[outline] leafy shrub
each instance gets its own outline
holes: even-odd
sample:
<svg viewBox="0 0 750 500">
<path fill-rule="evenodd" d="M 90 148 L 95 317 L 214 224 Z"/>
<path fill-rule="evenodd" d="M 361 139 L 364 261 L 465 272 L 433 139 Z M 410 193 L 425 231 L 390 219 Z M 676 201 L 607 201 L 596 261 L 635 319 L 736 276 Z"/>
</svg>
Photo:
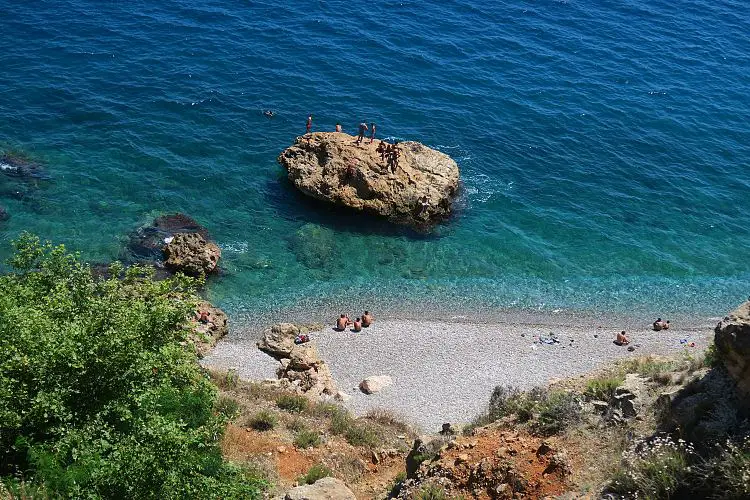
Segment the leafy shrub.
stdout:
<svg viewBox="0 0 750 500">
<path fill-rule="evenodd" d="M 655 438 L 653 441 L 646 443 L 635 451 L 624 453 L 622 466 L 604 492 L 622 495 L 627 498 L 671 498 L 690 474 L 688 463 L 689 456 L 693 453 L 692 447 L 683 443 L 676 443 L 668 438 Z"/>
<path fill-rule="evenodd" d="M 332 471 L 328 468 L 321 464 L 316 464 L 311 467 L 305 475 L 301 476 L 297 481 L 301 484 L 314 484 L 318 480 L 332 475 Z"/>
<path fill-rule="evenodd" d="M 266 431 L 271 430 L 276 427 L 278 421 L 277 417 L 273 412 L 266 410 L 260 410 L 251 417 L 248 422 L 249 426 L 258 431 Z"/>
<path fill-rule="evenodd" d="M 303 429 L 297 433 L 294 440 L 294 444 L 299 448 L 307 448 L 316 447 L 320 445 L 321 441 L 319 433 L 315 431 L 311 430 Z"/>
<path fill-rule="evenodd" d="M 147 268 L 111 266 L 108 279 L 94 279 L 89 267 L 79 262 L 77 256 L 25 233 L 15 244 L 16 254 L 10 261 L 11 273 L 0 277 L 0 473 L 0 481 L 10 476 L 31 489 L 38 485 L 60 497 L 165 498 L 258 497 L 264 482 L 223 461 L 218 443 L 225 425 L 222 417 L 213 413 L 217 390 L 199 368 L 194 353 L 184 344 L 190 329 L 187 318 L 192 312 L 195 281 L 181 276 L 157 282 Z"/>
<path fill-rule="evenodd" d="M 443 488 L 435 484 L 431 484 L 422 487 L 416 494 L 414 498 L 417 500 L 447 500 L 448 496 Z"/>
<path fill-rule="evenodd" d="M 750 437 L 746 437 L 738 442 L 728 441 L 717 456 L 711 459 L 703 461 L 693 468 L 690 482 L 696 485 L 691 491 L 695 498 L 750 498 Z"/>
<path fill-rule="evenodd" d="M 239 415 L 240 411 L 240 406 L 236 399 L 226 396 L 221 395 L 218 399 L 215 405 L 215 408 L 218 413 L 228 419 L 231 419 Z"/>
<path fill-rule="evenodd" d="M 559 433 L 580 421 L 582 412 L 581 407 L 575 395 L 571 393 L 560 391 L 556 391 L 549 393 L 544 400 L 538 403 L 539 415 L 532 424 L 532 430 L 537 433 L 543 436 L 548 436 Z"/>
<path fill-rule="evenodd" d="M 293 432 L 300 432 L 306 428 L 306 424 L 302 419 L 298 418 L 294 418 L 290 420 L 286 423 L 286 428 Z"/>
<path fill-rule="evenodd" d="M 704 353 L 703 360 L 702 358 L 703 364 L 702 362 L 703 367 L 716 367 L 720 365 L 721 361 L 716 350 L 715 344 L 711 343 L 707 348 Z"/>
<path fill-rule="evenodd" d="M 276 400 L 276 404 L 280 409 L 294 413 L 301 413 L 307 410 L 310 402 L 304 396 L 288 394 L 284 394 L 279 396 Z"/>
<path fill-rule="evenodd" d="M 536 408 L 540 402 L 546 398 L 546 390 L 542 388 L 534 388 L 527 392 L 523 392 L 516 387 L 496 386 L 490 398 L 488 414 L 490 421 L 495 421 L 508 416 L 515 416 L 519 422 L 526 422 L 532 419 Z"/>
<path fill-rule="evenodd" d="M 348 443 L 354 446 L 363 446 L 371 448 L 377 447 L 381 442 L 381 438 L 378 432 L 371 427 L 363 423 L 354 423 L 345 431 L 344 436 Z"/>
<path fill-rule="evenodd" d="M 614 375 L 610 376 L 605 376 L 597 377 L 588 381 L 584 393 L 588 398 L 606 401 L 608 401 L 614 396 L 616 388 L 622 385 L 625 379 L 624 376 L 618 375 Z"/>
</svg>

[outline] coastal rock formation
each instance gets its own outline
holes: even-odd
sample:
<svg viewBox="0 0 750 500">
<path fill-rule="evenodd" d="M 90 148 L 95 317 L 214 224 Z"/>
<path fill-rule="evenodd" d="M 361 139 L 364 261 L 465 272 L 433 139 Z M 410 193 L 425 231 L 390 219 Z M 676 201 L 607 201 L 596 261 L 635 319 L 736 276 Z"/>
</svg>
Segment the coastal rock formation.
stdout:
<svg viewBox="0 0 750 500">
<path fill-rule="evenodd" d="M 357 146 L 355 137 L 344 133 L 328 132 L 318 132 L 296 139 L 294 144 L 280 154 L 277 161 L 288 171 L 288 177 L 300 191 L 310 196 L 361 211 L 378 214 L 398 223 L 420 228 L 428 227 L 450 215 L 453 200 L 457 192 L 459 180 L 459 170 L 456 162 L 447 155 L 416 142 L 403 142 L 398 144 L 400 155 L 394 173 L 376 150 L 379 140 L 370 145 L 368 140 Z M 427 200 L 423 205 L 423 196 Z"/>
<path fill-rule="evenodd" d="M 382 375 L 378 376 L 371 376 L 364 379 L 359 385 L 360 390 L 364 393 L 370 395 L 379 392 L 386 387 L 392 385 L 392 380 L 390 376 Z"/>
<path fill-rule="evenodd" d="M 195 276 L 218 271 L 217 264 L 221 254 L 219 247 L 210 238 L 207 229 L 190 217 L 180 213 L 158 216 L 151 225 L 141 227 L 131 233 L 127 246 L 127 255 L 123 256 L 123 260 L 128 263 L 143 262 L 153 264 L 157 271 L 157 276 L 166 270 L 174 272 L 179 270 L 187 274 Z"/>
<path fill-rule="evenodd" d="M 198 233 L 178 233 L 171 237 L 166 239 L 166 243 L 163 249 L 165 266 L 174 271 L 180 271 L 188 275 L 197 276 L 210 273 L 216 270 L 221 253 L 220 248 L 214 242 L 208 241 Z"/>
<path fill-rule="evenodd" d="M 326 477 L 318 480 L 312 485 L 306 485 L 298 486 L 288 491 L 284 496 L 277 497 L 273 500 L 356 500 L 354 493 L 349 489 L 343 481 L 332 477 Z"/>
<path fill-rule="evenodd" d="M 265 332 L 263 338 L 256 344 L 259 349 L 280 361 L 280 365 L 277 371 L 278 378 L 288 380 L 297 391 L 316 397 L 324 395 L 334 396 L 338 393 L 329 368 L 321 358 L 314 343 L 295 344 L 295 338 L 299 335 L 322 329 L 322 325 L 305 326 L 288 323 L 282 323 L 273 326 Z"/>
<path fill-rule="evenodd" d="M 735 380 L 739 393 L 744 397 L 750 396 L 750 300 L 732 312 L 719 323 L 715 330 L 715 344 L 717 352 L 731 377 Z"/>
<path fill-rule="evenodd" d="M 207 301 L 200 301 L 196 308 L 197 312 L 208 312 L 208 323 L 199 322 L 196 317 L 191 318 L 193 326 L 193 333 L 189 338 L 193 343 L 199 358 L 207 355 L 220 339 L 224 337 L 228 332 L 228 316 L 219 308 L 215 307 Z"/>
<path fill-rule="evenodd" d="M 34 161 L 23 155 L 9 153 L 5 153 L 0 156 L 0 171 L 7 176 L 29 181 L 38 180 L 49 180 L 50 177 L 39 163 Z"/>
</svg>

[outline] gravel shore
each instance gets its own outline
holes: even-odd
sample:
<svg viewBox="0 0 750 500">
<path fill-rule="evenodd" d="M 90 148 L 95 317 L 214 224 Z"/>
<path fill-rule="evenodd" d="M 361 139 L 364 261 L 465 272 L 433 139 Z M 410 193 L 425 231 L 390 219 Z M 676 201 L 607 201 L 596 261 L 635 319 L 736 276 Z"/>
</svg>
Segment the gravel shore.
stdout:
<svg viewBox="0 0 750 500">
<path fill-rule="evenodd" d="M 688 327 L 681 321 L 668 331 L 654 332 L 642 325 L 619 324 L 617 328 L 603 327 L 594 323 L 567 318 L 537 324 L 516 322 L 511 320 L 482 324 L 462 320 L 425 323 L 412 320 L 379 320 L 361 333 L 337 332 L 330 328 L 312 335 L 323 359 L 328 363 L 339 388 L 354 397 L 346 404 L 358 415 L 376 407 L 389 409 L 429 432 L 438 431 L 442 422 L 465 423 L 485 409 L 491 392 L 496 385 L 514 385 L 523 388 L 547 384 L 551 379 L 577 376 L 591 371 L 617 358 L 637 357 L 649 354 L 678 355 L 684 351 L 696 354 L 711 342 L 717 318 L 692 320 Z M 242 379 L 274 378 L 275 361 L 259 351 L 248 337 L 233 339 L 231 334 L 203 361 L 206 366 L 237 369 Z M 369 375 L 390 375 L 394 384 L 375 395 L 365 396 L 357 388 L 360 381 Z M 624 327 L 636 347 L 633 352 L 613 344 L 614 335 Z M 535 337 L 547 337 L 553 332 L 560 342 L 552 345 L 535 342 Z M 696 343 L 696 347 L 687 347 L 681 340 Z"/>
</svg>

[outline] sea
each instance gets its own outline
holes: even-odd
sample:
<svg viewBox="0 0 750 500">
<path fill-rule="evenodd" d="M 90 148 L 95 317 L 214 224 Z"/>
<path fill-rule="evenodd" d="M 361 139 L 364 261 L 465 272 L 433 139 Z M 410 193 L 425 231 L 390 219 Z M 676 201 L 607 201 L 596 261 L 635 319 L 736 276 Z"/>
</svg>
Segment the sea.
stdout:
<svg viewBox="0 0 750 500">
<path fill-rule="evenodd" d="M 19 179 L 0 164 L 0 204 L 11 217 L 0 224 L 0 259 L 12 255 L 11 241 L 26 230 L 80 253 L 84 260 L 101 263 L 123 258 L 129 233 L 161 214 L 184 212 L 205 225 L 223 250 L 221 275 L 209 281 L 205 294 L 230 313 L 235 329 L 294 311 L 319 321 L 320 310 L 357 313 L 366 308 L 381 316 L 487 317 L 502 312 L 639 315 L 645 321 L 684 314 L 721 316 L 750 296 L 750 3 L 738 0 L 498 0 L 348 1 L 132 0 L 124 3 L 87 0 L 0 0 L 0 150 L 29 158 L 44 169 L 37 179 Z M 420 141 L 453 157 L 460 167 L 462 184 L 454 215 L 427 235 L 308 199 L 295 191 L 275 157 L 305 131 L 306 115 L 313 114 L 313 131 L 333 130 L 337 122 L 353 134 L 359 121 L 376 122 L 380 138 Z"/>
</svg>

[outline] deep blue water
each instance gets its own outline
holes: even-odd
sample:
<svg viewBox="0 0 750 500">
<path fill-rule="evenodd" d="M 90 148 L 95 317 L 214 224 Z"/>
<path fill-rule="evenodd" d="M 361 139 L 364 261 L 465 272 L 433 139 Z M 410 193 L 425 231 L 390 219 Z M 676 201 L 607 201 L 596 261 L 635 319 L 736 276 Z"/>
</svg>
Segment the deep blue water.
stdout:
<svg viewBox="0 0 750 500">
<path fill-rule="evenodd" d="M 739 1 L 520 1 L 323 2 L 163 1 L 100 2 L 92 0 L 0 1 L 0 148 L 24 152 L 47 167 L 50 181 L 26 184 L 0 174 L 0 203 L 12 216 L 0 225 L 0 258 L 10 255 L 9 241 L 25 229 L 67 245 L 95 262 L 118 258 L 128 232 L 163 212 L 184 211 L 206 225 L 223 249 L 226 274 L 209 288 L 211 297 L 242 319 L 300 303 L 315 307 L 330 302 L 378 310 L 441 307 L 446 310 L 524 308 L 721 314 L 747 296 L 750 289 L 750 37 L 750 3 Z M 337 120 L 351 133 L 360 120 L 376 121 L 381 136 L 422 141 L 455 157 L 465 183 L 456 217 L 425 238 L 378 221 L 368 222 L 306 200 L 291 189 L 274 158 L 303 131 L 307 113 L 313 113 L 315 130 L 331 130 Z M 263 108 L 277 111 L 274 120 L 262 116 Z"/>
</svg>

